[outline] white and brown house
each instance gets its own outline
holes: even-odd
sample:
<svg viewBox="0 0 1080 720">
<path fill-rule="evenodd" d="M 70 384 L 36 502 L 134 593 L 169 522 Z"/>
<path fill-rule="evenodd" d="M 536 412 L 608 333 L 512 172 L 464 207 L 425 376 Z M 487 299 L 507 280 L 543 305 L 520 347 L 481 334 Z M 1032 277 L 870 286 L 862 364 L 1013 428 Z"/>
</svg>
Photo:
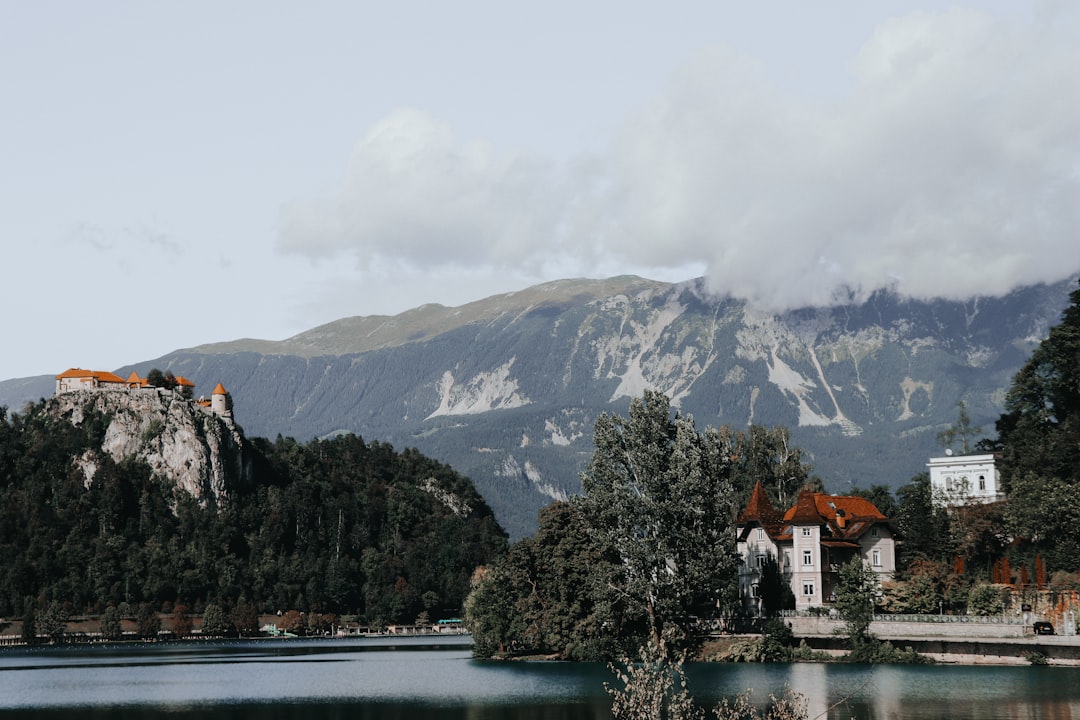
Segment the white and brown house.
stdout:
<svg viewBox="0 0 1080 720">
<path fill-rule="evenodd" d="M 802 490 L 795 505 L 782 512 L 774 508 L 760 482 L 755 487 L 748 503 L 736 523 L 737 551 L 742 560 L 739 572 L 739 587 L 744 609 L 756 613 L 761 609 L 758 588 L 765 559 L 770 555 L 775 558 L 795 597 L 796 609 L 825 606 L 835 600 L 834 590 L 840 566 L 856 557 L 877 574 L 879 582 L 891 579 L 896 568 L 896 549 L 897 533 L 892 523 L 867 499 L 855 496 L 839 496 Z"/>
</svg>

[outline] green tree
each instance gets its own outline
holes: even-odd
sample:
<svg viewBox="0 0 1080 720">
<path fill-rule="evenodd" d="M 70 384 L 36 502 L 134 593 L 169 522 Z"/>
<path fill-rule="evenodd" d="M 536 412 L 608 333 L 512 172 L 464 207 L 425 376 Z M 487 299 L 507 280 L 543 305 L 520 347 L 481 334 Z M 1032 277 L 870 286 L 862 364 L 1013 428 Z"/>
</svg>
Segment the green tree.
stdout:
<svg viewBox="0 0 1080 720">
<path fill-rule="evenodd" d="M 232 626 L 240 636 L 250 636 L 256 634 L 259 629 L 259 617 L 257 608 L 253 605 L 249 603 L 242 597 L 230 613 L 230 618 Z"/>
<path fill-rule="evenodd" d="M 69 616 L 68 612 L 62 603 L 58 601 L 52 601 L 41 614 L 38 620 L 38 632 L 49 637 L 50 642 L 57 643 L 63 642 L 66 634 L 66 628 Z"/>
<path fill-rule="evenodd" d="M 1002 452 L 1002 478 L 1009 497 L 1006 518 L 1009 531 L 1017 538 L 1027 540 L 1043 558 L 1049 571 L 1077 569 L 1077 559 L 1080 555 L 1080 535 L 1075 531 L 1080 518 L 1080 292 L 1079 288 L 1072 292 L 1061 322 L 1053 328 L 1014 378 L 1005 400 L 1005 411 L 996 423 L 998 438 L 994 447 Z"/>
<path fill-rule="evenodd" d="M 809 485 L 818 491 L 824 491 L 820 479 L 810 476 L 810 468 L 804 461 L 802 450 L 791 441 L 789 428 L 781 426 L 769 428 L 758 425 L 751 425 L 746 432 L 733 432 L 725 427 L 706 432 L 714 435 L 712 444 L 723 448 L 735 462 L 730 472 L 739 497 L 738 507 L 744 506 L 755 484 L 760 481 L 776 507 L 785 508 L 795 504 L 800 489 Z"/>
<path fill-rule="evenodd" d="M 840 617 L 845 622 L 845 631 L 853 651 L 857 651 L 862 645 L 874 641 L 869 629 L 873 618 L 878 586 L 876 574 L 856 556 L 840 567 L 835 591 L 836 595 L 835 607 Z"/>
<path fill-rule="evenodd" d="M 772 553 L 767 553 L 763 559 L 760 568 L 760 578 L 758 584 L 758 590 L 761 603 L 761 612 L 767 618 L 776 617 L 782 610 L 795 609 L 795 598 L 789 583 L 784 576 L 778 560 Z"/>
<path fill-rule="evenodd" d="M 910 482 L 897 489 L 897 505 L 894 517 L 904 541 L 899 545 L 900 567 L 906 567 L 917 559 L 943 560 L 951 559 L 953 554 L 948 515 L 945 509 L 936 505 L 933 501 L 931 484 L 928 473 L 923 472 L 912 478 Z"/>
<path fill-rule="evenodd" d="M 210 637 L 219 637 L 231 634 L 232 628 L 228 616 L 222 607 L 215 603 L 210 603 L 205 608 L 203 613 L 201 629 L 202 629 L 202 635 Z"/>
<path fill-rule="evenodd" d="M 172 631 L 175 636 L 181 638 L 185 637 L 191 634 L 193 623 L 193 619 L 190 614 L 190 608 L 184 603 L 178 601 L 173 607 L 172 618 Z"/>
<path fill-rule="evenodd" d="M 21 640 L 28 645 L 34 645 L 37 641 L 37 632 L 38 628 L 35 607 L 31 598 L 26 598 L 25 601 L 22 623 Z"/>
<path fill-rule="evenodd" d="M 972 426 L 965 402 L 961 400 L 957 402 L 958 412 L 958 419 L 953 425 L 938 433 L 937 440 L 945 450 L 951 449 L 955 443 L 959 441 L 961 454 L 969 454 L 972 450 L 975 438 L 983 431 L 982 427 Z"/>
<path fill-rule="evenodd" d="M 142 603 L 139 608 L 136 619 L 139 637 L 145 640 L 156 640 L 161 629 L 161 619 L 153 606 L 149 603 Z"/>
<path fill-rule="evenodd" d="M 999 587 L 989 584 L 978 584 L 971 588 L 968 598 L 968 613 L 975 615 L 986 616 L 998 614 L 1002 611 L 1001 593 Z"/>
<path fill-rule="evenodd" d="M 122 632 L 121 617 L 119 612 L 115 606 L 109 605 L 102 615 L 100 623 L 100 631 L 103 638 L 112 641 L 116 641 L 122 639 Z"/>
<path fill-rule="evenodd" d="M 612 548 L 616 560 L 602 587 L 604 602 L 642 620 L 646 638 L 664 660 L 672 658 L 679 649 L 690 646 L 695 640 L 695 622 L 715 616 L 722 601 L 731 601 L 738 560 L 731 527 L 735 509 L 728 458 L 711 444 L 714 434 L 698 434 L 691 418 L 671 417 L 670 401 L 661 393 L 647 390 L 642 399 L 632 400 L 628 418 L 603 413 L 595 424 L 595 452 L 582 476 L 581 509 L 599 546 Z"/>
</svg>

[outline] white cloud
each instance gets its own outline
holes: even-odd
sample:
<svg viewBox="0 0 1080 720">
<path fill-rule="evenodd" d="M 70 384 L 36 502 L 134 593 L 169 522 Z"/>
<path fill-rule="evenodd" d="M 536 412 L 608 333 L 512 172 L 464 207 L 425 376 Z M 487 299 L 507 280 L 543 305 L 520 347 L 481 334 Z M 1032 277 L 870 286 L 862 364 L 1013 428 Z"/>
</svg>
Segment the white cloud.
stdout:
<svg viewBox="0 0 1080 720">
<path fill-rule="evenodd" d="M 282 248 L 319 256 L 344 250 L 356 253 L 364 268 L 380 257 L 406 259 L 413 265 L 427 269 L 450 264 L 510 266 L 540 262 L 552 250 L 550 243 L 557 238 L 558 214 L 565 205 L 550 167 L 522 153 L 499 154 L 485 142 L 459 140 L 448 125 L 419 110 L 406 108 L 392 113 L 368 132 L 354 150 L 345 180 L 336 197 L 319 201 L 294 203 L 284 210 Z"/>
<path fill-rule="evenodd" d="M 656 270 L 703 265 L 714 289 L 776 308 L 824 303 L 851 289 L 860 294 L 888 285 L 914 297 L 1004 293 L 1018 284 L 1062 278 L 1080 268 L 1080 97 L 1071 90 L 1080 84 L 1077 12 L 1008 21 L 965 9 L 898 17 L 881 24 L 853 61 L 855 87 L 843 98 L 796 96 L 772 83 L 757 60 L 717 46 L 698 53 L 674 75 L 665 91 L 632 116 L 604 150 L 559 167 L 521 152 L 501 152 L 481 141 L 460 139 L 448 125 L 419 110 L 398 110 L 371 129 L 355 149 L 345 180 L 333 197 L 291 204 L 283 213 L 280 248 L 319 257 L 353 252 L 362 268 L 395 261 L 420 269 L 464 267 L 507 269 L 538 275 L 555 267 L 567 274 L 593 275 L 614 265 Z"/>
</svg>

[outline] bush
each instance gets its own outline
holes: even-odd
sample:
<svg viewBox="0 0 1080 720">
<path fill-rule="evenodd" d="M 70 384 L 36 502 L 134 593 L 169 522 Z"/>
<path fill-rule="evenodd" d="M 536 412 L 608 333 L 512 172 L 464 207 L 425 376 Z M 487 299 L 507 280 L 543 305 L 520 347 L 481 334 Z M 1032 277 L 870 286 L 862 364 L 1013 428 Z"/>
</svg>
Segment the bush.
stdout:
<svg viewBox="0 0 1080 720">
<path fill-rule="evenodd" d="M 901 650 L 893 646 L 890 642 L 873 639 L 869 639 L 862 642 L 855 643 L 851 651 L 845 658 L 848 662 L 874 664 L 933 664 L 933 659 L 917 652 L 909 646 Z"/>
<path fill-rule="evenodd" d="M 1001 595 L 998 586 L 986 584 L 980 584 L 972 587 L 968 596 L 968 612 L 973 615 L 986 616 L 997 614 L 1002 611 Z"/>
<path fill-rule="evenodd" d="M 790 627 L 781 619 L 770 619 L 765 625 L 762 640 L 762 659 L 766 662 L 785 662 L 791 659 L 791 647 L 794 643 L 794 636 Z"/>
<path fill-rule="evenodd" d="M 1023 654 L 1023 657 L 1033 666 L 1039 665 L 1038 666 L 1048 665 L 1048 657 L 1044 654 L 1038 651 L 1032 651 Z"/>
</svg>

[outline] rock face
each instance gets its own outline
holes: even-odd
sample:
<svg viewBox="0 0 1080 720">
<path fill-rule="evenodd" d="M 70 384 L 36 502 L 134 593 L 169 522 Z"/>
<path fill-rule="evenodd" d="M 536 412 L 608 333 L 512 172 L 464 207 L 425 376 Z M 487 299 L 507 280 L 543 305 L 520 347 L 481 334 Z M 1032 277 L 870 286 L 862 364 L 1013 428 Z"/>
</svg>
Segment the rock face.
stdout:
<svg viewBox="0 0 1080 720">
<path fill-rule="evenodd" d="M 228 502 L 229 491 L 252 483 L 252 458 L 240 429 L 231 421 L 169 390 L 151 388 L 131 391 L 80 391 L 61 394 L 48 401 L 48 412 L 79 425 L 99 413 L 107 420 L 100 449 L 88 450 L 80 460 L 87 486 L 93 483 L 98 452 L 106 454 L 117 462 L 132 458 L 145 462 L 156 476 L 171 482 L 207 506 L 220 506 Z"/>
</svg>

